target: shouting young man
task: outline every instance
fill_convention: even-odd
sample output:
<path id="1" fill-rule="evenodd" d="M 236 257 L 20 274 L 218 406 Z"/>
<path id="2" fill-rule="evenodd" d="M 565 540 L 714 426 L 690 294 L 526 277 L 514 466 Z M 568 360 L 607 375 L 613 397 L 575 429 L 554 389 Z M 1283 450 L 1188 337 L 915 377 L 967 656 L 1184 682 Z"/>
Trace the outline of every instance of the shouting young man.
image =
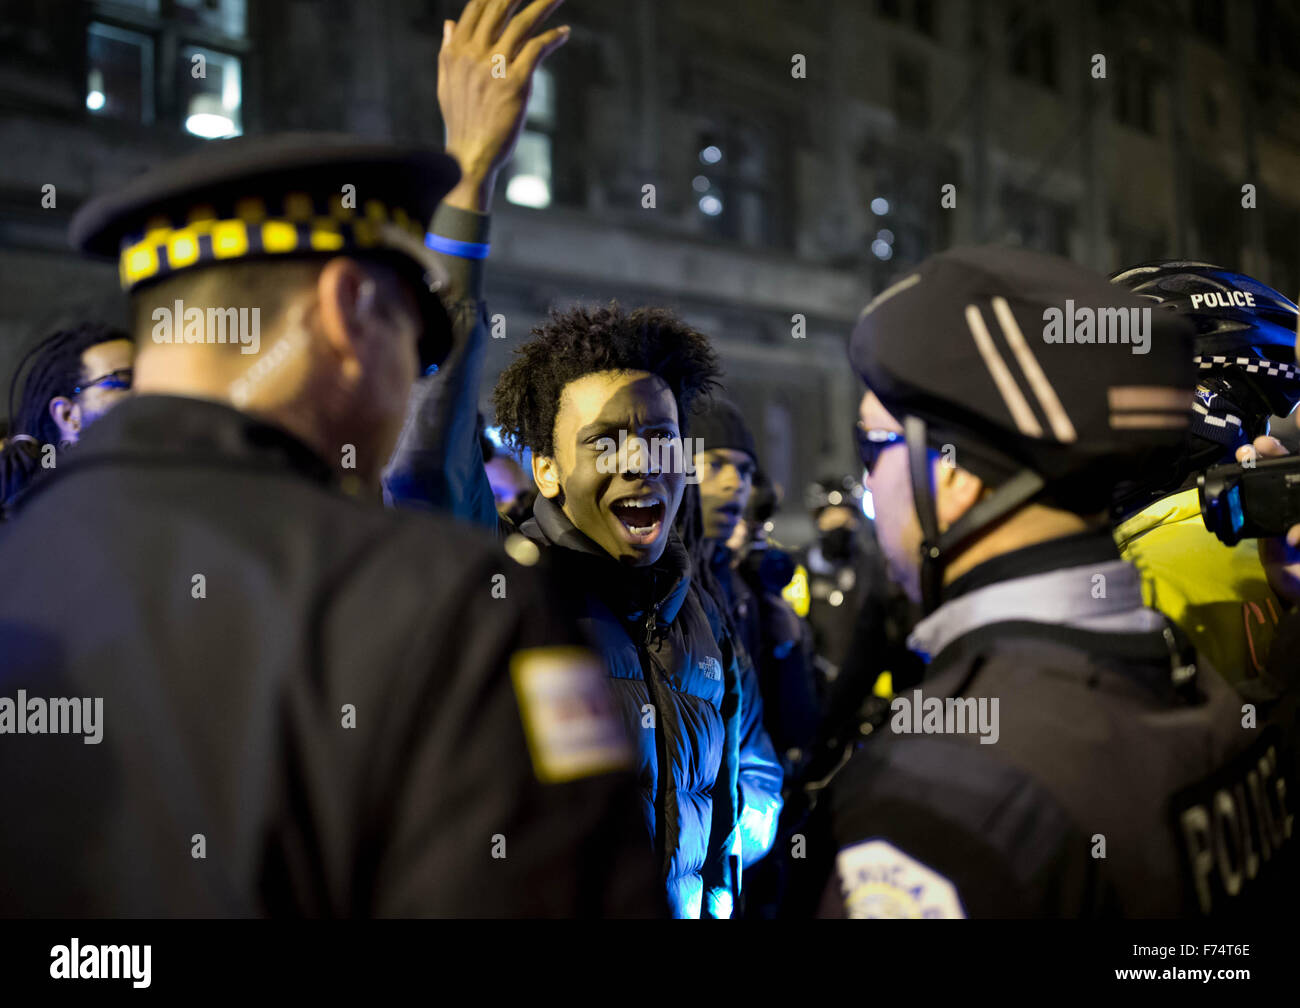
<path id="1" fill-rule="evenodd" d="M 692 458 L 681 441 L 690 404 L 715 384 L 717 364 L 707 339 L 662 310 L 612 307 L 555 314 L 522 348 L 495 391 L 497 421 L 508 440 L 532 450 L 532 473 L 539 491 L 532 518 L 521 526 L 525 553 L 541 548 L 569 590 L 567 601 L 609 667 L 620 709 L 638 744 L 637 766 L 645 816 L 671 912 L 678 917 L 732 916 L 744 869 L 770 849 L 781 804 L 782 771 L 762 724 L 762 701 L 752 667 L 732 641 L 726 618 L 693 581 L 689 556 L 673 530 Z M 456 333 L 456 344 L 440 372 L 420 382 L 383 485 L 394 504 L 443 510 L 497 528 L 498 518 L 474 428 L 487 318 L 482 292 L 491 192 L 523 125 L 533 67 L 568 37 L 566 27 L 540 32 L 539 23 L 558 3 L 537 2 L 511 16 L 504 4 L 471 0 L 458 22 L 446 23 L 440 61 L 439 99 L 447 131 L 447 148 L 459 161 L 464 175 L 435 218 L 429 244 L 442 256 L 450 282 L 441 292 Z M 504 77 L 492 72 L 498 52 L 513 61 Z"/>
<path id="2" fill-rule="evenodd" d="M 612 307 L 556 313 L 520 351 L 497 385 L 494 398 L 498 423 L 508 439 L 531 450 L 539 496 L 521 533 L 547 553 L 571 607 L 608 665 L 619 707 L 639 744 L 637 764 L 647 825 L 655 840 L 671 911 L 677 916 L 729 916 L 739 893 L 740 870 L 761 858 L 771 846 L 781 801 L 782 772 L 762 723 L 762 705 L 755 675 L 710 596 L 695 585 L 690 558 L 673 528 L 688 476 L 682 452 L 682 419 L 693 400 L 711 385 L 717 368 L 707 339 L 662 310 Z"/>

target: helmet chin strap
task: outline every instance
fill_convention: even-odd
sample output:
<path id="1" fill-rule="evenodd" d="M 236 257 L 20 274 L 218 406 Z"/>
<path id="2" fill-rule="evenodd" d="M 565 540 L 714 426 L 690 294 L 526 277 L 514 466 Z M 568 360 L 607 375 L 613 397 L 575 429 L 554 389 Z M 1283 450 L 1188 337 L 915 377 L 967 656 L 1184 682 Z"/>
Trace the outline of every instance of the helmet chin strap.
<path id="1" fill-rule="evenodd" d="M 941 598 L 944 570 L 965 542 L 1037 495 L 1046 486 L 1041 476 L 1029 470 L 1023 470 L 988 496 L 979 501 L 945 531 L 940 533 L 933 486 L 925 420 L 908 415 L 903 421 L 915 506 L 922 532 L 920 551 L 920 582 L 924 612 L 928 615 L 938 608 Z"/>

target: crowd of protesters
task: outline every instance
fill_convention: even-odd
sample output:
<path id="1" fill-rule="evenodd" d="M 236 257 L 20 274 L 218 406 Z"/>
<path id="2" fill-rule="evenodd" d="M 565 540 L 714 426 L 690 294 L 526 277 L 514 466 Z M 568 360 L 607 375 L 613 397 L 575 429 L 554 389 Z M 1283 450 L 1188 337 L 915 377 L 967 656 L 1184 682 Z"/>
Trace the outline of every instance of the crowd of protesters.
<path id="1" fill-rule="evenodd" d="M 127 332 L 90 320 L 37 341 L 12 378 L 0 465 L 0 790 L 12 815 L 0 829 L 0 912 L 11 915 L 1146 917 L 1275 913 L 1293 887 L 1300 525 L 1229 544 L 1204 525 L 1197 480 L 1214 465 L 1252 471 L 1288 454 L 1269 429 L 1300 402 L 1296 305 L 1258 280 L 1216 265 L 1176 261 L 1142 264 L 1108 279 L 1053 256 L 997 247 L 939 253 L 875 296 L 848 337 L 848 361 L 864 384 L 854 428 L 861 465 L 804 489 L 776 486 L 708 335 L 665 308 L 595 301 L 541 318 L 483 401 L 491 194 L 521 129 L 533 72 L 569 35 L 543 23 L 554 4 L 472 0 L 445 30 L 438 69 L 446 152 L 311 134 L 223 142 L 90 201 L 74 219 L 72 241 L 87 254 L 117 259 L 133 324 Z M 1045 318 L 1066 302 L 1097 312 L 1146 312 L 1146 340 L 1041 338 Z M 73 738 L 55 708 L 87 697 L 102 703 L 102 737 Z M 260 310 L 260 349 L 210 326 L 214 311 Z M 815 536 L 805 544 L 775 542 L 773 515 L 804 506 Z M 158 311 L 185 304 L 196 329 L 159 337 Z"/>

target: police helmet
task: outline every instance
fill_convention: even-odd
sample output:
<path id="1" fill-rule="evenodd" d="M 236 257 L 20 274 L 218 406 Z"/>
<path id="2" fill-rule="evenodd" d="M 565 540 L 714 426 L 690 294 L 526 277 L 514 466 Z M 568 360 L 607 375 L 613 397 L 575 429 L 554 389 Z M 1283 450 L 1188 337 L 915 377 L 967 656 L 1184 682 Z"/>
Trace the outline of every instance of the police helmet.
<path id="1" fill-rule="evenodd" d="M 943 568 L 978 533 L 1033 499 L 1086 516 L 1106 511 L 1118 483 L 1149 466 L 1152 459 L 1181 445 L 1188 429 L 1194 380 L 1189 323 L 1107 282 L 1105 277 L 1056 256 L 1005 247 L 954 249 L 929 258 L 881 293 L 862 312 L 850 342 L 850 360 L 860 378 L 904 428 L 917 513 L 922 528 L 921 575 L 926 611 L 937 607 Z M 958 465 L 985 480 L 994 491 L 944 531 L 938 527 L 931 481 L 931 454 L 952 447 Z"/>
<path id="2" fill-rule="evenodd" d="M 1195 468 L 1231 457 L 1236 448 L 1267 432 L 1269 416 L 1289 416 L 1300 400 L 1300 369 L 1296 365 L 1296 335 L 1300 312 L 1295 303 L 1270 287 L 1246 275 L 1208 263 L 1185 260 L 1164 260 L 1138 265 L 1112 275 L 1112 282 L 1189 321 L 1194 326 L 1193 353 L 1199 376 L 1191 427 L 1194 443 L 1188 459 Z"/>

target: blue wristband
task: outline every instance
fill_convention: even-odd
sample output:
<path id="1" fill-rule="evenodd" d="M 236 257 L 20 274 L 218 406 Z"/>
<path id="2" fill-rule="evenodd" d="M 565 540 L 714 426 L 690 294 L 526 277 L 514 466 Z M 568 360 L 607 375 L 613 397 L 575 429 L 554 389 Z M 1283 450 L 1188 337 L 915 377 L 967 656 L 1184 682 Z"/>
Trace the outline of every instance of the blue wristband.
<path id="1" fill-rule="evenodd" d="M 425 242 L 426 246 L 434 251 L 462 258 L 474 260 L 481 260 L 488 257 L 490 249 L 490 243 L 477 243 L 461 241 L 448 238 L 430 232 L 426 234 Z"/>

